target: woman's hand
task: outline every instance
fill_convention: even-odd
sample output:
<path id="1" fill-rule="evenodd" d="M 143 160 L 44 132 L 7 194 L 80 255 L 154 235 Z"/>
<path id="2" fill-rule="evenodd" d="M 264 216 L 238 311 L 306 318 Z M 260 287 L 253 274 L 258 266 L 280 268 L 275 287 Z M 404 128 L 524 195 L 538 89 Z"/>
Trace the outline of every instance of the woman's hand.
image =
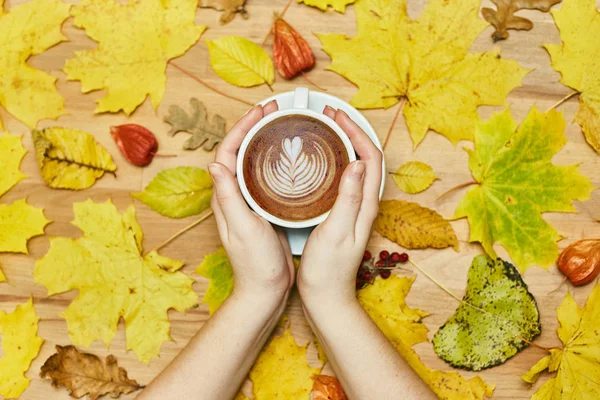
<path id="1" fill-rule="evenodd" d="M 215 162 L 208 165 L 214 184 L 211 206 L 214 212 L 221 240 L 233 268 L 235 281 L 233 295 L 246 294 L 266 294 L 285 295 L 294 283 L 294 268 L 290 248 L 283 231 L 275 231 L 271 224 L 250 210 L 242 196 L 235 176 L 237 155 L 241 142 L 250 129 L 266 115 L 278 109 L 276 101 L 272 101 L 263 107 L 259 105 L 253 108 L 235 124 L 217 149 Z"/>
<path id="2" fill-rule="evenodd" d="M 326 107 L 323 113 L 333 119 L 347 134 L 360 158 L 347 167 L 341 179 L 338 197 L 327 219 L 314 230 L 310 236 L 304 250 L 298 277 L 298 288 L 305 304 L 314 299 L 318 304 L 320 299 L 350 301 L 355 299 L 355 284 L 356 274 L 364 253 L 378 209 L 382 169 L 382 154 L 364 131 L 351 120 L 345 112 Z"/>

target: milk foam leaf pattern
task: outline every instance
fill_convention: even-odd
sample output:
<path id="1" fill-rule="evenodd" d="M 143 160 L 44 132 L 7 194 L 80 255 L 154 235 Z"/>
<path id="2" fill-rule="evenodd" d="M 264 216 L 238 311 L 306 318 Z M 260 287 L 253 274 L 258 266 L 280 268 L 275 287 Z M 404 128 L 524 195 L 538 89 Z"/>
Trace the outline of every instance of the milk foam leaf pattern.
<path id="1" fill-rule="evenodd" d="M 44 227 L 51 222 L 44 216 L 43 209 L 35 207 L 27 203 L 26 199 L 20 199 L 8 205 L 0 204 L 0 227 L 0 252 L 11 252 L 28 254 L 27 241 L 33 237 L 44 234 Z"/>
<path id="2" fill-rule="evenodd" d="M 481 377 L 477 376 L 467 380 L 456 372 L 448 372 L 430 369 L 421 361 L 416 353 L 411 347 L 416 344 L 427 342 L 427 336 L 428 330 L 421 320 L 429 314 L 421 310 L 408 307 L 405 300 L 416 277 L 405 278 L 393 275 L 387 279 L 378 279 L 358 292 L 358 300 L 370 317 L 410 366 L 440 399 L 453 400 L 478 400 L 492 396 L 494 386 L 486 383 Z"/>
<path id="3" fill-rule="evenodd" d="M 74 25 L 85 30 L 86 34 L 99 45 L 95 49 L 76 51 L 74 57 L 67 60 L 63 69 L 68 79 L 81 81 L 82 93 L 98 90 L 106 89 L 106 95 L 97 101 L 96 113 L 122 111 L 129 116 L 149 95 L 153 107 L 157 108 L 163 97 L 166 84 L 165 72 L 168 61 L 182 55 L 197 42 L 206 27 L 194 24 L 198 0 L 142 0 L 126 2 L 111 0 L 81 0 L 71 11 Z"/>
<path id="4" fill-rule="evenodd" d="M 461 140 L 472 140 L 474 127 L 478 119 L 477 107 L 481 105 L 503 105 L 509 92 L 520 85 L 522 78 L 529 72 L 515 61 L 505 60 L 500 57 L 499 50 L 493 50 L 483 53 L 468 53 L 472 43 L 487 25 L 479 16 L 480 0 L 430 0 L 418 19 L 412 21 L 407 14 L 405 0 L 357 0 L 354 8 L 357 24 L 357 35 L 352 38 L 339 34 L 318 34 L 323 49 L 333 59 L 329 69 L 343 76 L 358 86 L 358 93 L 351 99 L 351 104 L 359 108 L 389 108 L 405 98 L 403 113 L 415 147 L 420 143 L 431 128 L 455 144 Z"/>
<path id="5" fill-rule="evenodd" d="M 232 21 L 235 17 L 236 13 L 239 13 L 244 19 L 248 19 L 249 15 L 245 8 L 245 4 L 246 0 L 199 0 L 198 6 L 201 8 L 212 8 L 222 12 L 220 19 L 220 24 L 226 24 Z"/>
<path id="6" fill-rule="evenodd" d="M 26 153 L 26 151 L 23 147 L 22 142 L 22 136 L 18 136 L 7 133 L 2 133 L 0 130 L 0 171 L 2 171 L 0 175 L 0 197 L 4 194 L 20 181 L 26 177 L 19 169 L 22 160 Z"/>
<path id="7" fill-rule="evenodd" d="M 212 194 L 212 181 L 209 174 L 205 170 L 195 167 L 177 167 L 166 169 L 158 173 L 142 192 L 131 193 L 131 196 L 139 200 L 160 214 L 172 218 L 181 218 L 193 215 L 197 215 L 209 208 Z"/>
<path id="8" fill-rule="evenodd" d="M 564 347 L 549 349 L 549 354 L 536 363 L 528 372 L 521 376 L 524 381 L 535 384 L 542 372 L 557 373 L 554 377 L 546 381 L 532 396 L 532 400 L 583 400 L 600 398 L 600 386 L 598 382 L 600 378 L 600 336 L 598 332 L 600 328 L 600 286 L 596 285 L 590 293 L 584 306 L 579 308 L 571 293 L 567 293 L 562 303 L 557 310 L 557 316 L 560 326 L 556 332 Z"/>
<path id="9" fill-rule="evenodd" d="M 600 154 L 600 73 L 600 43 L 597 39 L 600 34 L 600 13 L 597 9 L 597 4 L 595 0 L 564 0 L 560 9 L 551 11 L 560 33 L 562 44 L 545 44 L 546 49 L 550 55 L 552 67 L 561 74 L 561 83 L 579 92 L 579 108 L 575 117 L 575 121 L 580 124 L 587 140 L 594 150 Z"/>
<path id="10" fill-rule="evenodd" d="M 357 0 L 297 0 L 298 3 L 303 3 L 310 6 L 318 8 L 323 11 L 327 11 L 329 7 L 340 13 L 344 13 L 347 6 L 354 3 Z"/>
<path id="11" fill-rule="evenodd" d="M 76 239 L 64 237 L 51 238 L 49 252 L 36 262 L 33 275 L 36 283 L 46 286 L 49 296 L 74 290 L 79 290 L 78 295 L 61 315 L 67 321 L 70 338 L 74 344 L 88 346 L 95 340 L 100 339 L 107 345 L 113 340 L 121 316 L 124 320 L 127 350 L 131 349 L 143 363 L 147 363 L 159 354 L 161 346 L 165 341 L 170 340 L 168 310 L 173 308 L 181 313 L 197 305 L 197 296 L 192 289 L 193 279 L 179 271 L 183 263 L 160 255 L 154 250 L 143 256 L 143 233 L 137 221 L 133 204 L 121 215 L 110 200 L 103 203 L 95 203 L 89 200 L 84 202 L 77 202 L 73 205 L 75 217 L 73 224 L 83 232 L 82 236 Z"/>
<path id="12" fill-rule="evenodd" d="M 29 368 L 32 361 L 36 358 L 42 345 L 43 341 L 37 334 L 39 318 L 35 310 L 31 297 L 27 302 L 18 305 L 12 313 L 6 313 L 0 310 L 0 334 L 2 338 L 2 346 L 3 354 L 0 360 L 0 395 L 7 399 L 18 398 L 29 387 L 30 379 L 24 375 Z"/>
<path id="13" fill-rule="evenodd" d="M 224 248 L 220 247 L 216 252 L 205 256 L 202 262 L 197 268 L 195 273 L 209 279 L 210 281 L 202 302 L 208 305 L 210 315 L 214 314 L 222 304 L 229 296 L 233 290 L 234 282 L 233 270 Z"/>
<path id="14" fill-rule="evenodd" d="M 49 187 L 77 190 L 89 188 L 107 172 L 116 172 L 116 166 L 107 150 L 96 141 L 93 135 L 76 129 L 68 128 L 53 127 L 42 130 L 33 130 L 32 135 L 38 163 L 42 177 Z"/>
<path id="15" fill-rule="evenodd" d="M 204 150 L 211 151 L 224 137 L 226 133 L 226 120 L 218 114 L 214 114 L 211 123 L 208 119 L 208 113 L 204 104 L 195 98 L 190 98 L 191 110 L 189 114 L 180 107 L 176 105 L 172 105 L 169 109 L 169 115 L 165 117 L 164 121 L 172 126 L 168 134 L 172 136 L 179 132 L 184 131 L 192 135 L 184 144 L 183 148 L 187 150 L 194 150 L 202 146 Z"/>
<path id="16" fill-rule="evenodd" d="M 537 303 L 515 267 L 511 264 L 500 259 L 493 260 L 486 254 L 475 257 L 469 270 L 466 292 L 456 311 L 435 334 L 432 341 L 436 354 L 451 365 L 455 367 L 476 371 L 502 364 L 522 350 L 541 333 L 540 317 Z"/>
<path id="17" fill-rule="evenodd" d="M 506 249 L 517 267 L 522 271 L 533 265 L 545 268 L 554 263 L 558 256 L 557 241 L 562 237 L 540 214 L 544 212 L 576 212 L 572 204 L 574 200 L 584 201 L 589 198 L 593 187 L 589 179 L 580 173 L 578 165 L 557 166 L 552 163 L 552 158 L 566 143 L 564 132 L 565 122 L 561 114 L 553 110 L 542 114 L 534 106 L 518 129 L 508 110 L 493 115 L 489 120 L 479 123 L 475 133 L 475 150 L 466 150 L 469 154 L 469 166 L 477 185 L 472 187 L 461 201 L 455 213 L 455 218 L 467 217 L 470 225 L 470 242 L 481 242 L 485 252 L 495 259 L 494 243 L 499 243 Z"/>
<path id="18" fill-rule="evenodd" d="M 38 55 L 66 39 L 61 32 L 61 25 L 69 16 L 70 5 L 58 0 L 33 0 L 13 7 L 8 11 L 4 12 L 4 1 L 0 0 L 0 105 L 16 118 L 33 129 L 41 119 L 54 119 L 67 113 L 64 108 L 64 98 L 60 95 L 55 86 L 56 78 L 47 73 L 32 67 L 27 62 L 30 56 Z M 3 123 L 0 118 L 0 130 Z"/>

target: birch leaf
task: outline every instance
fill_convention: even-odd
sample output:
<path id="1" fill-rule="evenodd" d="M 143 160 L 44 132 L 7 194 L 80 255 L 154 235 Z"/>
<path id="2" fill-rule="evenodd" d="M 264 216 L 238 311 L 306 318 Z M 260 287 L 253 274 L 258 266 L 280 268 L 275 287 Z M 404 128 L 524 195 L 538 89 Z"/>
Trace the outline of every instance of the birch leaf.
<path id="1" fill-rule="evenodd" d="M 430 187 L 436 179 L 438 179 L 432 168 L 428 165 L 424 163 L 415 161 L 405 163 L 402 167 L 398 168 L 396 172 L 391 175 L 397 187 L 404 192 L 410 194 L 416 194 L 424 191 Z"/>

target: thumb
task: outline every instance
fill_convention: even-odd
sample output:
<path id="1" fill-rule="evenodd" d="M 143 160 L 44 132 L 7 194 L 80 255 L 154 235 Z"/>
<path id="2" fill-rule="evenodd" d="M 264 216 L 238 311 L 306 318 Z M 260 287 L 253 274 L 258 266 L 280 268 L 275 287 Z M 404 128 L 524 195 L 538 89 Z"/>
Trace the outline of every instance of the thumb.
<path id="1" fill-rule="evenodd" d="M 326 221 L 330 228 L 333 228 L 336 233 L 343 234 L 349 232 L 354 232 L 357 218 L 361 207 L 363 194 L 363 187 L 365 172 L 365 162 L 360 160 L 352 163 L 347 167 L 341 179 L 338 196 L 334 205 Z"/>
<path id="2" fill-rule="evenodd" d="M 215 197 L 221 209 L 226 222 L 230 230 L 235 229 L 235 226 L 245 226 L 252 221 L 253 215 L 243 198 L 236 180 L 229 169 L 225 165 L 215 162 L 209 164 L 208 168 L 214 183 L 213 188 Z"/>

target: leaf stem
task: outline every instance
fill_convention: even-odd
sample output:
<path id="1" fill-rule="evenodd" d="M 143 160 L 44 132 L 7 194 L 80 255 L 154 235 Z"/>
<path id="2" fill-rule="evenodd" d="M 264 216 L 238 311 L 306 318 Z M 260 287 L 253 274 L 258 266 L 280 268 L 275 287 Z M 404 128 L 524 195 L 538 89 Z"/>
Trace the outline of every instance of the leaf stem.
<path id="1" fill-rule="evenodd" d="M 318 85 L 311 80 L 304 72 L 305 71 L 300 71 L 300 72 L 306 81 L 307 81 L 318 89 L 324 91 L 329 91 L 325 88 L 323 88 Z"/>
<path id="2" fill-rule="evenodd" d="M 170 60 L 169 64 L 193 79 L 215 92 L 233 100 L 246 104 L 250 106 L 254 106 L 255 104 L 251 102 L 237 97 L 226 93 L 215 87 L 209 84 L 205 81 L 201 79 L 187 70 L 171 61 Z"/>
<path id="3" fill-rule="evenodd" d="M 580 94 L 580 92 L 576 91 L 573 92 L 567 95 L 561 99 L 552 106 L 550 107 L 548 111 L 552 110 L 556 108 L 568 100 L 572 97 L 576 95 Z"/>
<path id="4" fill-rule="evenodd" d="M 550 352 L 550 350 L 556 349 L 556 347 L 551 348 L 543 346 L 527 340 L 521 336 L 519 335 L 515 336 L 520 340 L 524 342 L 528 345 L 532 346 L 545 351 Z"/>
<path id="5" fill-rule="evenodd" d="M 441 195 L 435 200 L 438 201 L 449 194 L 455 191 L 469 186 L 478 184 L 478 182 L 474 181 L 469 181 L 471 182 L 467 182 L 454 187 L 450 189 Z"/>
<path id="6" fill-rule="evenodd" d="M 400 102 L 400 104 L 397 110 L 392 122 L 388 131 L 385 139 L 383 143 L 382 149 L 384 152 L 386 148 L 392 133 L 394 127 L 398 117 L 403 108 L 405 103 L 406 103 L 406 99 L 407 98 L 403 97 Z"/>
<path id="7" fill-rule="evenodd" d="M 174 234 L 153 250 L 157 251 L 161 249 L 186 232 L 190 230 L 201 223 L 208 218 L 213 215 L 213 211 L 209 209 L 209 211 L 197 220 L 179 231 Z"/>
<path id="8" fill-rule="evenodd" d="M 277 16 L 279 16 L 279 18 L 283 18 L 283 17 L 291 5 L 291 4 L 293 0 L 289 0 L 288 2 L 281 13 Z M 268 39 L 273 32 L 273 25 L 271 25 L 271 27 L 269 30 L 262 43 L 262 45 L 263 47 L 266 43 Z"/>

